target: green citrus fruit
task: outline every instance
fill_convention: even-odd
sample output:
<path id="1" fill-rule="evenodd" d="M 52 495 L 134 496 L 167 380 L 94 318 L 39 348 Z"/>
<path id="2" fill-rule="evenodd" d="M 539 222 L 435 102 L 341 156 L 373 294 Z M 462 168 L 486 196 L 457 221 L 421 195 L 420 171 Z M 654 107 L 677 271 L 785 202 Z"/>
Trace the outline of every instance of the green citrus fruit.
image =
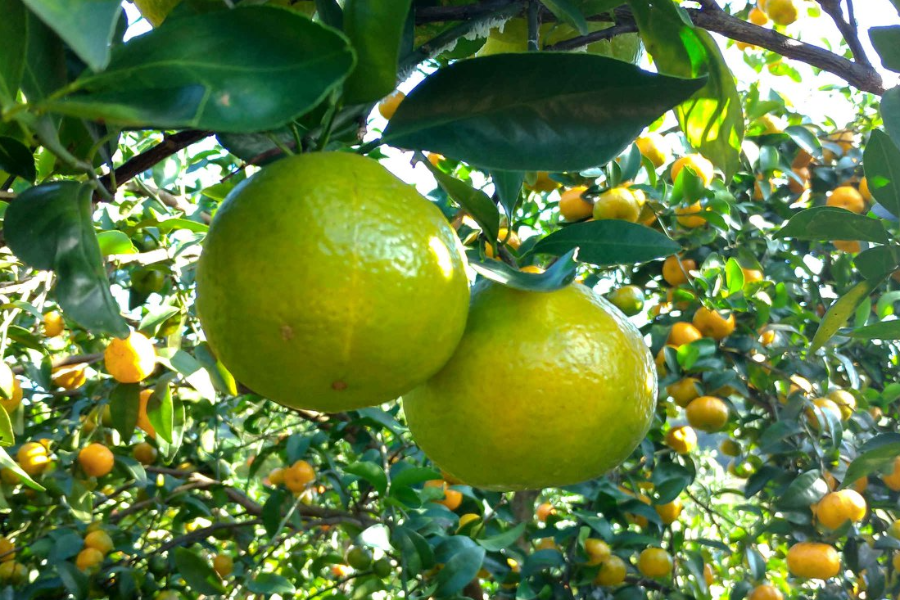
<path id="1" fill-rule="evenodd" d="M 279 160 L 241 184 L 227 196 L 209 229 L 197 273 L 197 312 L 210 345 L 236 378 L 258 393 L 287 406 L 331 412 L 369 406 L 392 400 L 426 380 L 449 360 L 464 330 L 469 299 L 465 262 L 455 234 L 440 210 L 373 160 L 350 153 L 313 153 Z"/>
<path id="2" fill-rule="evenodd" d="M 346 555 L 345 559 L 348 564 L 356 570 L 364 570 L 369 568 L 372 564 L 373 559 L 371 553 L 366 548 L 355 546 L 349 549 Z"/>
<path id="3" fill-rule="evenodd" d="M 645 298 L 643 292 L 639 287 L 632 285 L 628 285 L 616 289 L 609 293 L 608 300 L 615 306 L 628 316 L 633 316 L 641 312 L 645 302 Z"/>
<path id="4" fill-rule="evenodd" d="M 145 18 L 155 27 L 159 26 L 167 16 L 182 0 L 133 0 L 134 4 L 142 15 Z"/>
<path id="5" fill-rule="evenodd" d="M 454 356 L 432 379 L 403 397 L 404 411 L 414 440 L 440 468 L 466 484 L 488 489 L 509 490 L 563 486 L 595 478 L 623 461 L 646 435 L 654 410 L 658 383 L 652 357 L 639 332 L 616 308 L 580 284 L 547 293 L 521 291 L 491 283 L 481 283 L 475 288 L 465 333 Z"/>

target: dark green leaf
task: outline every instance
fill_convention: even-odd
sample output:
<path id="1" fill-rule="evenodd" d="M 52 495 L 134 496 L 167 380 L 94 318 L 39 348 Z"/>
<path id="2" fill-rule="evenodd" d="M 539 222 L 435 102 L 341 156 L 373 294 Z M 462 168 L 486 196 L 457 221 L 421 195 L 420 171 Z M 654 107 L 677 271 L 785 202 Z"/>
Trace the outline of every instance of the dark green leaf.
<path id="1" fill-rule="evenodd" d="M 801 240 L 823 241 L 844 240 L 853 240 L 883 243 L 888 242 L 888 233 L 880 220 L 856 214 L 842 208 L 826 206 L 819 206 L 801 211 L 793 216 L 788 223 L 775 236 L 780 237 L 790 237 Z"/>
<path id="2" fill-rule="evenodd" d="M 543 273 L 533 273 L 523 272 L 500 261 L 489 259 L 482 262 L 474 251 L 469 253 L 469 266 L 484 277 L 512 288 L 528 291 L 548 292 L 563 288 L 570 284 L 574 279 L 576 274 L 574 257 L 575 251 L 573 250 L 564 255 Z"/>
<path id="3" fill-rule="evenodd" d="M 147 413 L 148 419 L 159 437 L 166 442 L 171 444 L 173 441 L 173 433 L 175 425 L 175 412 L 172 395 L 167 381 L 163 380 L 158 383 L 147 403 Z"/>
<path id="4" fill-rule="evenodd" d="M 692 22 L 678 6 L 670 0 L 630 0 L 644 44 L 648 51 L 664 72 L 686 78 L 693 77 L 700 71 L 703 51 L 701 42 L 694 32 Z"/>
<path id="5" fill-rule="evenodd" d="M 687 80 L 653 74 L 618 60 L 593 55 L 549 53 L 506 53 L 460 61 L 429 75 L 402 103 L 386 129 L 383 140 L 401 148 L 429 150 L 492 169 L 550 171 L 580 170 L 605 164 L 617 156 L 648 124 L 692 94 L 704 84 L 703 79 Z M 541 127 L 534 127 L 535 119 L 540 121 Z"/>
<path id="6" fill-rule="evenodd" d="M 120 0 L 22 0 L 25 4 L 62 38 L 81 59 L 91 68 L 96 71 L 103 70 L 109 62 L 110 46 L 122 8 Z"/>
<path id="7" fill-rule="evenodd" d="M 15 442 L 15 437 L 11 420 L 9 415 L 4 407 L 0 412 L 0 446 L 6 446 L 4 447 L 12 446 Z"/>
<path id="8" fill-rule="evenodd" d="M 525 173 L 520 171 L 491 170 L 490 174 L 496 190 L 500 202 L 509 218 L 513 215 L 520 196 L 522 186 L 525 179 Z"/>
<path id="9" fill-rule="evenodd" d="M 261 516 L 264 528 L 269 536 L 274 536 L 277 532 L 283 517 L 282 512 L 282 507 L 286 493 L 284 489 L 276 489 L 269 497 L 264 504 L 262 509 Z"/>
<path id="10" fill-rule="evenodd" d="M 882 97 L 880 109 L 885 129 L 896 146 L 900 147 L 900 87 L 895 87 L 886 91 Z"/>
<path id="11" fill-rule="evenodd" d="M 26 473 L 22 470 L 18 463 L 9 456 L 5 449 L 0 446 L 0 468 L 6 468 L 11 470 L 17 474 L 24 485 L 36 491 L 45 491 L 45 488 L 36 482 Z"/>
<path id="12" fill-rule="evenodd" d="M 139 412 L 139 405 L 140 385 L 136 383 L 132 384 L 118 383 L 110 393 L 110 410 L 113 426 L 126 441 L 130 440 L 137 423 Z"/>
<path id="13" fill-rule="evenodd" d="M 817 470 L 813 470 L 799 475 L 795 477 L 787 489 L 780 497 L 778 501 L 779 506 L 786 509 L 795 508 L 805 508 L 817 502 L 828 492 L 828 486 L 825 481 L 821 478 L 821 473 Z"/>
<path id="14" fill-rule="evenodd" d="M 558 256 L 578 247 L 577 261 L 603 266 L 641 263 L 668 256 L 680 251 L 681 246 L 663 234 L 645 226 L 618 220 L 600 220 L 570 225 L 540 240 L 532 251 L 536 253 L 545 253 Z"/>
<path id="15" fill-rule="evenodd" d="M 485 549 L 474 544 L 464 548 L 457 549 L 444 564 L 444 568 L 439 572 L 436 579 L 437 587 L 435 594 L 439 596 L 446 596 L 458 593 L 470 582 L 474 579 L 480 569 L 485 557 Z M 446 539 L 444 544 L 455 538 L 461 536 L 456 536 Z M 436 549 L 440 552 L 441 546 Z"/>
<path id="16" fill-rule="evenodd" d="M 854 263 L 861 274 L 867 279 L 879 279 L 886 275 L 898 269 L 900 266 L 898 259 L 900 256 L 900 247 L 892 245 L 885 245 L 871 248 L 862 252 L 854 258 Z"/>
<path id="17" fill-rule="evenodd" d="M 869 28 L 869 36 L 873 46 L 879 55 L 885 68 L 892 70 L 896 72 L 900 72 L 900 26 L 882 26 Z"/>
<path id="18" fill-rule="evenodd" d="M 900 216 L 900 148 L 892 141 L 888 135 L 879 130 L 873 130 L 864 151 L 864 167 L 869 189 L 873 197 L 886 209 L 895 216 Z"/>
<path id="19" fill-rule="evenodd" d="M 76 599 L 87 598 L 89 587 L 88 577 L 83 573 L 71 562 L 59 561 L 54 566 L 62 582 L 69 594 Z"/>
<path id="20" fill-rule="evenodd" d="M 424 569 L 430 569 L 435 563 L 434 551 L 422 535 L 407 527 L 399 526 L 394 529 L 391 541 L 394 547 L 400 550 L 403 559 L 402 563 L 409 575 L 416 575 Z"/>
<path id="21" fill-rule="evenodd" d="M 848 336 L 859 339 L 870 340 L 876 339 L 881 340 L 896 340 L 900 339 L 900 320 L 894 320 L 861 327 L 853 330 L 847 333 Z"/>
<path id="22" fill-rule="evenodd" d="M 587 20 L 578 7 L 569 0 L 542 0 L 542 2 L 557 18 L 560 21 L 568 24 L 577 30 L 580 35 L 585 35 L 589 32 Z"/>
<path id="23" fill-rule="evenodd" d="M 456 202 L 471 215 L 481 227 L 488 240 L 492 243 L 499 238 L 499 212 L 496 205 L 483 191 L 475 189 L 466 183 L 445 173 L 428 161 L 424 161 L 425 166 L 431 171 L 441 188 Z"/>
<path id="24" fill-rule="evenodd" d="M 346 38 L 296 12 L 271 6 L 253 6 L 167 20 L 163 26 L 114 49 L 109 67 L 103 73 L 83 75 L 76 87 L 84 92 L 45 102 L 44 107 L 53 111 L 131 127 L 180 128 L 184 127 L 207 128 L 222 132 L 250 132 L 274 129 L 301 115 L 321 102 L 346 76 L 353 67 L 354 56 Z"/>
<path id="25" fill-rule="evenodd" d="M 854 313 L 860 302 L 867 297 L 876 286 L 882 281 L 878 280 L 865 280 L 856 285 L 829 308 L 822 320 L 811 343 L 809 352 L 814 353 L 826 343 L 847 321 Z"/>
<path id="26" fill-rule="evenodd" d="M 526 523 L 521 523 L 502 533 L 486 538 L 475 541 L 486 550 L 490 552 L 496 552 L 506 548 L 512 545 L 521 537 L 524 532 L 526 527 Z"/>
<path id="27" fill-rule="evenodd" d="M 853 484 L 859 479 L 890 465 L 896 457 L 900 455 L 900 434 L 891 432 L 880 434 L 869 440 L 859 448 L 859 454 L 848 467 L 840 487 L 843 488 Z"/>
<path id="28" fill-rule="evenodd" d="M 369 482 L 381 496 L 385 493 L 387 486 L 387 476 L 381 467 L 371 462 L 357 462 L 347 466 L 344 470 L 348 473 L 362 478 Z"/>
<path id="29" fill-rule="evenodd" d="M 15 102 L 22 76 L 25 62 L 27 29 L 26 22 L 26 11 L 20 0 L 0 0 L 0 15 L 4 15 L 0 22 L 0 40 L 4 40 L 0 49 L 0 109 L 9 107 Z"/>
<path id="30" fill-rule="evenodd" d="M 295 586 L 285 577 L 272 573 L 261 573 L 255 577 L 252 581 L 247 584 L 247 589 L 251 592 L 268 596 L 276 594 L 291 596 L 295 594 L 296 590 Z"/>
<path id="31" fill-rule="evenodd" d="M 341 7 L 336 0 L 315 0 L 316 9 L 319 17 L 325 25 L 338 29 L 342 28 L 343 16 Z"/>
<path id="32" fill-rule="evenodd" d="M 187 382 L 205 398 L 215 402 L 216 394 L 215 388 L 212 383 L 210 375 L 196 359 L 185 351 L 178 349 L 174 350 L 166 348 L 160 351 L 158 356 L 159 360 L 184 377 Z"/>
<path id="33" fill-rule="evenodd" d="M 814 133 L 804 126 L 795 125 L 785 128 L 784 132 L 802 149 L 812 156 L 819 156 L 821 153 L 821 143 Z"/>
<path id="34" fill-rule="evenodd" d="M 392 487 L 406 487 L 427 481 L 441 478 L 440 472 L 434 469 L 425 467 L 410 467 L 398 472 L 395 474 L 392 473 L 391 482 Z"/>
<path id="35" fill-rule="evenodd" d="M 747 547 L 744 552 L 746 561 L 754 580 L 759 581 L 765 580 L 766 574 L 766 562 L 764 557 L 755 549 L 751 547 Z"/>
<path id="36" fill-rule="evenodd" d="M 344 85 L 345 103 L 352 104 L 372 102 L 390 93 L 396 87 L 400 44 L 411 0 L 374 1 L 370 0 L 345 0 L 343 12 L 343 28 L 356 50 L 357 60 L 356 66 Z"/>
<path id="37" fill-rule="evenodd" d="M 27 28 L 26 59 L 20 85 L 30 103 L 39 102 L 64 85 L 66 81 L 66 65 L 64 48 L 60 38 L 36 16 L 29 11 L 26 16 Z"/>
<path id="38" fill-rule="evenodd" d="M 178 571 L 194 592 L 211 595 L 222 594 L 226 591 L 216 573 L 210 565 L 208 561 L 195 552 L 183 547 L 179 547 L 174 550 L 174 563 Z"/>
<path id="39" fill-rule="evenodd" d="M 35 268 L 55 270 L 58 278 L 56 289 L 57 300 L 68 316 L 87 329 L 123 337 L 128 335 L 129 330 L 110 291 L 92 221 L 92 187 L 65 180 L 29 188 L 10 203 L 4 218 L 4 235 L 11 250 L 23 261 Z"/>

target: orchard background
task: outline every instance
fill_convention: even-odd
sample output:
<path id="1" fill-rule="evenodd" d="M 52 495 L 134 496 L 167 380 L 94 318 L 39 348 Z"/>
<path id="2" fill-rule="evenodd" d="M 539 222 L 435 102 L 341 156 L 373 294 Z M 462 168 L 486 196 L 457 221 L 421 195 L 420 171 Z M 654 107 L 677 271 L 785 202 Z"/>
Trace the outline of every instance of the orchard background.
<path id="1" fill-rule="evenodd" d="M 731 598 L 900 598 L 900 434 L 897 430 L 900 250 L 900 88 L 889 89 L 900 68 L 900 6 L 896 1 L 770 0 L 766 3 L 652 0 L 231 1 L 0 0 L 0 355 L 0 533 L 0 594 L 4 598 Z M 566 487 L 501 494 L 447 481 L 411 440 L 400 401 L 338 414 L 290 409 L 258 396 L 235 380 L 205 341 L 194 307 L 196 264 L 213 214 L 233 187 L 279 157 L 323 150 L 365 153 L 414 184 L 445 214 L 465 246 L 470 275 L 545 294 L 578 280 L 605 295 L 639 326 L 657 360 L 660 393 L 650 432 L 624 463 L 601 478 Z M 117 360 L 108 350 L 133 330 L 150 340 L 135 357 Z M 597 438 L 617 435 L 614 421 Z"/>

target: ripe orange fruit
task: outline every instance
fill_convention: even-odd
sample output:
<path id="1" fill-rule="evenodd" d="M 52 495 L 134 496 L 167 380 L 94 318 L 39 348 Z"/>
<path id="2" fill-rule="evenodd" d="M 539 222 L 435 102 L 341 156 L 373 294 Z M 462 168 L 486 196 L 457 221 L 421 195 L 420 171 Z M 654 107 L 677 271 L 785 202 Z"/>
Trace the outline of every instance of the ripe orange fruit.
<path id="1" fill-rule="evenodd" d="M 396 91 L 387 96 L 379 102 L 378 107 L 379 112 L 385 120 L 390 120 L 393 116 L 401 103 L 405 98 L 405 94 L 397 89 Z"/>
<path id="2" fill-rule="evenodd" d="M 814 542 L 799 542 L 790 548 L 787 555 L 788 570 L 795 576 L 803 578 L 826 580 L 838 574 L 840 570 L 840 557 L 837 551 L 831 545 Z"/>
<path id="3" fill-rule="evenodd" d="M 758 269 L 752 269 L 741 267 L 742 272 L 745 284 L 754 283 L 760 282 L 764 280 L 764 275 L 762 271 Z"/>
<path id="4" fill-rule="evenodd" d="M 669 157 L 669 146 L 664 137 L 658 133 L 650 132 L 643 136 L 637 138 L 635 142 L 641 154 L 649 160 L 655 168 L 659 168 L 667 162 Z"/>
<path id="5" fill-rule="evenodd" d="M 23 564 L 13 561 L 0 563 L 0 580 L 8 582 L 13 585 L 17 585 L 26 582 L 28 578 L 28 570 Z"/>
<path id="6" fill-rule="evenodd" d="M 443 498 L 433 500 L 433 502 L 443 505 L 452 511 L 456 510 L 460 505 L 463 498 L 462 493 L 449 487 L 449 484 L 443 480 L 431 480 L 424 483 L 425 487 L 441 487 L 444 493 Z"/>
<path id="7" fill-rule="evenodd" d="M 20 383 L 10 367 L 6 363 L 0 362 L 0 404 L 8 413 L 12 413 L 20 404 L 23 397 L 23 391 Z"/>
<path id="8" fill-rule="evenodd" d="M 16 546 L 6 537 L 0 537 L 0 562 L 14 561 L 16 554 L 14 550 Z"/>
<path id="9" fill-rule="evenodd" d="M 78 462 L 86 474 L 91 477 L 102 477 L 108 474 L 112 471 L 115 460 L 113 453 L 105 446 L 99 443 L 91 443 L 80 451 L 78 455 Z"/>
<path id="10" fill-rule="evenodd" d="M 852 489 L 845 489 L 828 493 L 818 502 L 816 513 L 818 521 L 830 529 L 836 529 L 848 521 L 855 523 L 860 521 L 865 517 L 867 509 L 866 501 L 858 492 Z"/>
<path id="11" fill-rule="evenodd" d="M 561 184 L 551 178 L 548 172 L 544 171 L 538 171 L 536 174 L 535 180 L 533 184 L 526 184 L 526 187 L 537 192 L 550 192 L 561 186 Z"/>
<path id="12" fill-rule="evenodd" d="M 588 565 L 596 565 L 604 562 L 611 557 L 611 550 L 609 546 L 605 541 L 595 538 L 587 538 L 584 543 L 585 550 L 589 558 Z"/>
<path id="13" fill-rule="evenodd" d="M 592 212 L 594 219 L 600 220 L 613 219 L 625 220 L 632 223 L 637 222 L 641 209 L 641 205 L 630 190 L 626 187 L 620 186 L 606 191 L 601 194 L 594 203 Z"/>
<path id="14" fill-rule="evenodd" d="M 263 396 L 291 407 L 333 412 L 374 405 L 395 399 L 430 377 L 448 361 L 463 334 L 469 302 L 468 279 L 458 237 L 439 209 L 372 159 L 350 153 L 316 152 L 286 158 L 271 164 L 234 189 L 224 201 L 210 227 L 197 270 L 197 312 L 208 341 L 235 378 Z M 293 256 L 304 256 L 304 261 L 285 260 Z"/>
<path id="15" fill-rule="evenodd" d="M 873 198 L 870 190 L 868 184 L 867 179 L 864 175 L 859 182 L 859 192 L 866 202 L 872 202 Z"/>
<path id="16" fill-rule="evenodd" d="M 690 154 L 676 160 L 673 164 L 671 170 L 671 177 L 673 182 L 676 180 L 683 167 L 687 167 L 700 178 L 704 186 L 709 186 L 714 176 L 714 165 L 700 154 Z"/>
<path id="17" fill-rule="evenodd" d="M 810 184 L 811 174 L 809 168 L 804 166 L 805 167 L 796 167 L 792 168 L 793 173 L 795 174 L 800 181 L 790 177 L 788 179 L 788 186 L 790 191 L 795 194 L 801 194 L 810 188 Z"/>
<path id="18" fill-rule="evenodd" d="M 115 380 L 125 383 L 135 383 L 143 380 L 152 373 L 156 365 L 156 352 L 153 343 L 140 332 L 134 331 L 126 339 L 113 338 L 104 352 L 105 367 Z"/>
<path id="19" fill-rule="evenodd" d="M 521 268 L 520 271 L 526 273 L 540 274 L 544 272 L 544 269 L 539 266 L 535 265 L 528 265 Z"/>
<path id="20" fill-rule="evenodd" d="M 716 340 L 721 340 L 730 335 L 734 332 L 736 325 L 733 313 L 728 314 L 727 318 L 723 316 L 720 312 L 701 307 L 696 311 L 692 320 L 695 327 L 706 337 L 710 337 Z"/>
<path id="21" fill-rule="evenodd" d="M 556 514 L 556 510 L 550 503 L 546 503 L 546 502 L 539 505 L 536 510 L 536 515 L 537 519 L 541 522 L 546 522 L 547 518 L 551 515 Z"/>
<path id="22" fill-rule="evenodd" d="M 663 278 L 667 283 L 673 287 L 687 283 L 689 279 L 691 271 L 696 270 L 697 266 L 695 261 L 691 259 L 680 259 L 674 255 L 667 257 L 663 264 L 662 271 Z"/>
<path id="23" fill-rule="evenodd" d="M 470 523 L 475 522 L 481 519 L 481 515 L 474 513 L 468 513 L 460 516 L 458 523 L 457 531 L 461 530 Z"/>
<path id="24" fill-rule="evenodd" d="M 834 415 L 837 420 L 841 420 L 842 416 L 841 411 L 837 404 L 832 400 L 828 398 L 816 398 L 811 402 L 823 413 L 826 411 Z M 817 432 L 824 423 L 823 420 L 825 418 L 824 414 L 821 415 L 811 407 L 806 410 L 806 415 L 812 428 Z"/>
<path id="25" fill-rule="evenodd" d="M 284 470 L 284 483 L 287 488 L 295 494 L 301 492 L 312 482 L 316 480 L 316 474 L 314 469 L 311 464 L 304 460 L 298 460 L 292 465 Z"/>
<path id="26" fill-rule="evenodd" d="M 704 226 L 707 222 L 701 215 L 705 210 L 700 201 L 697 201 L 685 207 L 676 207 L 674 211 L 676 215 L 676 220 L 684 227 L 691 229 Z"/>
<path id="27" fill-rule="evenodd" d="M 593 204 L 589 201 L 583 198 L 582 194 L 587 190 L 587 186 L 576 186 L 562 192 L 559 203 L 560 214 L 564 220 L 569 222 L 578 221 L 591 217 L 593 213 Z"/>
<path id="28" fill-rule="evenodd" d="M 655 506 L 655 509 L 659 516 L 663 524 L 668 525 L 676 521 L 680 515 L 683 509 L 683 504 L 680 499 L 677 498 L 669 503 Z"/>
<path id="29" fill-rule="evenodd" d="M 233 572 L 233 559 L 226 554 L 218 553 L 213 557 L 212 564 L 213 568 L 220 577 L 223 578 L 227 577 Z"/>
<path id="30" fill-rule="evenodd" d="M 627 572 L 627 565 L 620 557 L 613 555 L 603 562 L 594 581 L 595 585 L 606 586 L 617 586 L 624 582 Z"/>
<path id="31" fill-rule="evenodd" d="M 101 552 L 94 548 L 85 548 L 79 552 L 76 558 L 76 567 L 83 572 L 92 572 L 98 569 L 104 560 L 104 556 Z"/>
<path id="32" fill-rule="evenodd" d="M 84 545 L 88 548 L 93 548 L 99 551 L 104 555 L 108 554 L 114 547 L 113 541 L 105 531 L 97 530 L 87 534 L 84 539 Z"/>
<path id="33" fill-rule="evenodd" d="M 702 339 L 703 335 L 693 324 L 685 322 L 677 322 L 672 325 L 667 341 L 667 343 L 677 348 L 685 344 Z"/>
<path id="34" fill-rule="evenodd" d="M 157 448 L 146 442 L 140 442 L 133 448 L 132 453 L 133 457 L 139 462 L 144 465 L 148 465 L 152 464 L 156 461 L 158 454 Z"/>
<path id="35" fill-rule="evenodd" d="M 839 389 L 835 389 L 828 393 L 827 397 L 836 403 L 840 409 L 842 416 L 842 420 L 847 421 L 856 410 L 857 404 L 855 396 L 847 390 Z"/>
<path id="36" fill-rule="evenodd" d="M 445 160 L 444 156 L 438 153 L 427 152 L 426 156 L 429 163 L 436 167 Z"/>
<path id="37" fill-rule="evenodd" d="M 17 454 L 17 461 L 24 472 L 33 477 L 40 474 L 48 467 L 50 462 L 48 454 L 47 448 L 38 442 L 27 442 L 20 447 Z"/>
<path id="38" fill-rule="evenodd" d="M 709 563 L 704 563 L 703 574 L 705 583 L 708 587 L 713 585 L 715 581 L 714 571 Z"/>
<path id="39" fill-rule="evenodd" d="M 888 488 L 894 491 L 900 491 L 900 457 L 897 457 L 894 461 L 892 469 L 890 473 L 882 476 L 882 480 Z"/>
<path id="40" fill-rule="evenodd" d="M 697 446 L 697 437 L 693 428 L 689 426 L 681 426 L 671 429 L 667 434 L 665 440 L 667 445 L 673 449 L 677 454 L 686 454 L 692 451 Z"/>
<path id="41" fill-rule="evenodd" d="M 280 467 L 272 468 L 267 477 L 270 485 L 277 486 L 283 484 L 285 479 L 285 475 L 286 469 Z"/>
<path id="42" fill-rule="evenodd" d="M 505 227 L 501 227 L 498 231 L 498 240 L 497 244 L 502 241 L 505 241 L 506 245 L 514 250 L 518 250 L 521 245 L 521 241 L 515 231 L 510 231 Z M 485 246 L 485 255 L 489 258 L 494 258 L 493 244 L 488 242 Z"/>
<path id="43" fill-rule="evenodd" d="M 701 392 L 699 385 L 700 381 L 693 377 L 686 377 L 670 385 L 666 388 L 666 392 L 673 398 L 677 405 L 683 408 L 687 407 L 691 401 L 700 396 Z"/>
<path id="44" fill-rule="evenodd" d="M 486 281 L 474 289 L 466 332 L 452 360 L 428 382 L 403 397 L 403 407 L 413 439 L 438 466 L 469 485 L 498 490 L 529 489 L 567 485 L 596 477 L 625 459 L 644 436 L 653 417 L 657 382 L 652 357 L 640 333 L 614 308 L 582 284 L 574 284 L 552 292 L 525 292 Z M 602 437 L 596 434 L 614 419 L 617 426 Z M 522 364 L 532 364 L 539 359 L 541 369 L 523 369 Z"/>
<path id="45" fill-rule="evenodd" d="M 52 311 L 43 315 L 43 320 L 42 324 L 45 337 L 56 337 L 62 334 L 65 329 L 65 324 L 62 315 L 57 311 Z"/>
<path id="46" fill-rule="evenodd" d="M 86 369 L 87 365 L 84 363 L 81 364 L 62 366 L 54 368 L 51 373 L 51 378 L 53 385 L 68 391 L 72 391 L 83 385 L 87 381 Z"/>
<path id="47" fill-rule="evenodd" d="M 753 7 L 750 11 L 748 15 L 748 21 L 755 25 L 759 26 L 763 26 L 767 24 L 769 20 L 768 16 L 761 10 L 757 7 Z"/>
<path id="48" fill-rule="evenodd" d="M 754 588 L 746 598 L 746 600 L 783 600 L 783 595 L 775 586 L 768 584 L 763 584 Z"/>
<path id="49" fill-rule="evenodd" d="M 835 240 L 832 242 L 837 250 L 851 254 L 858 254 L 861 250 L 861 245 L 859 241 Z"/>
<path id="50" fill-rule="evenodd" d="M 155 429 L 150 420 L 148 414 L 148 403 L 154 392 L 154 390 L 149 388 L 141 391 L 139 397 L 139 403 L 138 416 L 136 426 L 146 432 L 151 438 L 155 438 L 156 434 Z"/>
<path id="51" fill-rule="evenodd" d="M 668 552 L 660 548 L 654 548 L 650 547 L 643 550 L 640 554 L 638 560 L 638 569 L 640 573 L 646 577 L 653 578 L 660 578 L 668 576 L 672 572 L 673 566 L 673 562 L 671 557 Z"/>
<path id="52" fill-rule="evenodd" d="M 864 199 L 860 192 L 851 186 L 840 186 L 835 189 L 828 198 L 826 202 L 827 206 L 842 208 L 857 214 L 861 214 L 865 212 L 866 204 Z"/>
<path id="53" fill-rule="evenodd" d="M 686 415 L 689 423 L 696 429 L 708 432 L 718 431 L 727 423 L 729 413 L 727 404 L 719 398 L 712 396 L 702 396 L 692 401 L 686 409 Z"/>

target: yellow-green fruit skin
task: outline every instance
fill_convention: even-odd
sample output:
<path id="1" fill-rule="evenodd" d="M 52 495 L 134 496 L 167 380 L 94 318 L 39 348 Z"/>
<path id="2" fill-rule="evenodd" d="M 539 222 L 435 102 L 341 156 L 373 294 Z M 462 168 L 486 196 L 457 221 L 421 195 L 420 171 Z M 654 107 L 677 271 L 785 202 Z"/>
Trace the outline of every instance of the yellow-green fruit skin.
<path id="1" fill-rule="evenodd" d="M 197 272 L 197 308 L 202 327 L 213 349 L 238 380 L 260 394 L 289 407 L 335 412 L 379 404 L 396 398 L 426 380 L 448 361 L 464 331 L 470 294 L 464 259 L 455 234 L 439 209 L 372 159 L 348 153 L 313 153 L 284 159 L 267 167 L 234 189 L 219 208 L 207 236 Z"/>
<path id="2" fill-rule="evenodd" d="M 652 357 L 640 334 L 620 311 L 579 283 L 553 292 L 526 292 L 483 281 L 474 289 L 466 332 L 450 362 L 430 380 L 403 397 L 404 412 L 415 442 L 440 468 L 469 485 L 492 490 L 514 490 L 564 486 L 598 477 L 624 460 L 643 439 L 651 423 L 657 392 L 657 379 Z"/>
<path id="3" fill-rule="evenodd" d="M 182 0 L 132 0 L 134 4 L 142 15 L 155 27 L 159 26 L 165 19 L 171 10 L 175 8 Z"/>

